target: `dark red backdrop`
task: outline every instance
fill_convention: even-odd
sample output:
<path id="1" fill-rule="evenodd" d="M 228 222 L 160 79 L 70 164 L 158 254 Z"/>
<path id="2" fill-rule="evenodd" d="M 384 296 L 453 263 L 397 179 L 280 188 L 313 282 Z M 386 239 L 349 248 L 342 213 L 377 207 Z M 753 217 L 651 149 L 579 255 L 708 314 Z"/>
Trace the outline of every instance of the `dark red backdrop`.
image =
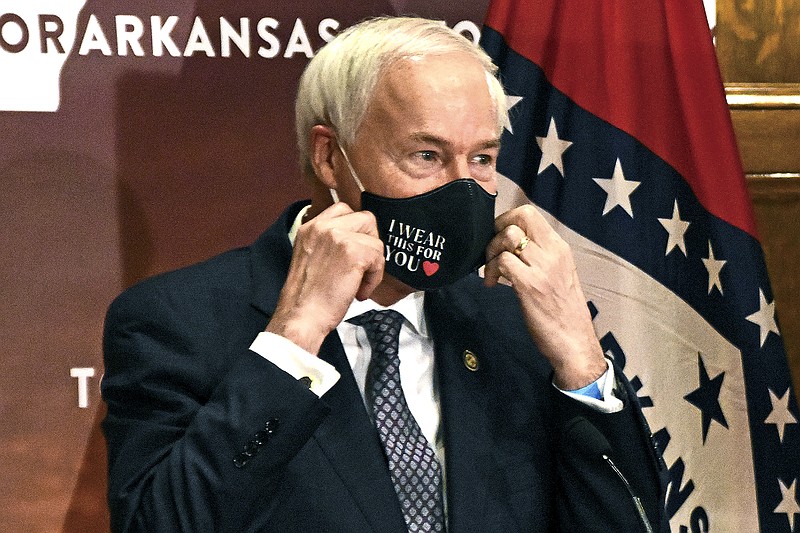
<path id="1" fill-rule="evenodd" d="M 288 202 L 304 197 L 307 192 L 296 169 L 293 125 L 293 98 L 299 74 L 306 63 L 303 35 L 314 50 L 324 43 L 316 27 L 325 18 L 338 20 L 341 28 L 369 15 L 411 13 L 443 19 L 451 25 L 466 19 L 480 25 L 488 0 L 444 1 L 303 1 L 299 2 L 146 0 L 137 3 L 89 0 L 76 19 L 60 15 L 66 62 L 60 80 L 61 105 L 57 112 L 7 111 L 10 99 L 0 91 L 0 349 L 2 395 L 0 445 L 0 531 L 29 532 L 67 531 L 76 532 L 107 531 L 104 442 L 98 426 L 104 414 L 98 387 L 103 370 L 100 345 L 103 316 L 109 303 L 123 288 L 148 275 L 185 265 L 254 239 Z M 54 40 L 45 41 L 46 54 L 41 54 L 36 24 L 38 14 L 58 14 L 66 3 L 61 0 L 11 0 L 3 3 L 0 14 L 14 14 L 31 25 L 24 70 L 15 69 L 12 62 L 24 56 L 6 49 L 19 42 L 21 25 L 8 18 L 0 30 L 0 84 L 17 83 L 46 84 L 43 62 L 59 59 Z M 151 42 L 151 16 L 178 18 L 169 35 L 182 55 L 189 40 L 202 49 L 188 57 L 172 57 L 168 48 L 158 55 Z M 234 46 L 229 57 L 221 57 L 220 16 L 238 29 L 242 16 L 249 20 L 252 47 L 248 58 Z M 141 55 L 125 41 L 126 32 L 135 31 L 138 20 L 142 24 Z M 210 42 L 188 37 L 201 20 Z M 270 17 L 270 39 L 259 37 L 257 24 Z M 85 406 L 79 404 L 79 383 L 87 384 Z M 69 53 L 69 29 L 76 31 L 76 42 Z M 275 58 L 260 57 L 258 47 Z M 306 33 L 297 34 L 298 18 Z"/>

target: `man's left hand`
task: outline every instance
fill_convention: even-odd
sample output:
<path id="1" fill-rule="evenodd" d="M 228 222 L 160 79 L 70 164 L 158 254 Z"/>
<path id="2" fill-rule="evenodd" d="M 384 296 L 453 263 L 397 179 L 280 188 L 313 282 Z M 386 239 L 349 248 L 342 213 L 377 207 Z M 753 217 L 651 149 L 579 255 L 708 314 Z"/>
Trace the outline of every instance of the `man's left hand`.
<path id="1" fill-rule="evenodd" d="M 490 287 L 497 284 L 501 276 L 510 282 L 518 297 L 527 327 L 535 343 L 554 368 L 554 384 L 563 390 L 575 390 L 590 384 L 601 376 L 607 368 L 600 345 L 595 334 L 570 247 L 552 228 L 534 206 L 528 205 L 511 210 L 496 218 L 495 225 L 497 234 L 487 247 L 487 262 L 485 270 L 485 284 Z"/>

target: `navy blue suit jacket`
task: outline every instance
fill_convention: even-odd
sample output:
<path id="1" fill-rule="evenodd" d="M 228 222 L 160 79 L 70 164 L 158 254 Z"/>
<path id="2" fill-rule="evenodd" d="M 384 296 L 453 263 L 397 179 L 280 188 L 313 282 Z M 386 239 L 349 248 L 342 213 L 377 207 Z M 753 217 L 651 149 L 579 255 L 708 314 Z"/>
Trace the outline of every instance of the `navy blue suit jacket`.
<path id="1" fill-rule="evenodd" d="M 402 532 L 406 529 L 377 434 L 371 423 L 335 330 L 326 338 L 319 355 L 342 373 L 339 382 L 321 398 L 247 347 L 270 320 L 292 256 L 286 232 L 301 206 L 296 203 L 250 247 L 229 252 L 197 265 L 152 278 L 125 291 L 109 308 L 104 341 L 105 373 L 101 388 L 109 411 L 103 425 L 109 451 L 109 501 L 114 531 Z M 555 391 L 551 384 L 551 370 L 526 333 L 513 292 L 506 287 L 486 289 L 475 275 L 452 286 L 426 295 L 425 310 L 434 341 L 446 456 L 446 489 L 450 532 L 565 531 L 642 531 L 632 502 L 622 482 L 596 454 L 582 453 L 581 446 L 562 435 L 565 421 L 583 415 L 609 439 L 615 460 L 641 498 L 656 529 L 667 527 L 663 514 L 663 465 L 653 448 L 649 432 L 627 381 L 618 373 L 619 391 L 626 408 L 617 414 L 599 414 Z M 477 355 L 480 367 L 474 372 L 464 364 L 465 349 Z"/>

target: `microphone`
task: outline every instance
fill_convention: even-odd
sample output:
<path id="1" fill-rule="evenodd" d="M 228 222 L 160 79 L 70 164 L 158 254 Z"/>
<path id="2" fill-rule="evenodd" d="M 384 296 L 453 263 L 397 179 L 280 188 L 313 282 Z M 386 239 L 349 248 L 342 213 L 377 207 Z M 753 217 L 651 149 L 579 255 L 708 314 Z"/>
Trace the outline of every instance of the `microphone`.
<path id="1" fill-rule="evenodd" d="M 642 523 L 647 533 L 654 533 L 640 499 L 634 492 L 628 481 L 609 456 L 612 450 L 609 442 L 601 432 L 584 417 L 579 416 L 572 419 L 565 424 L 564 434 L 576 444 L 581 452 L 588 458 L 595 459 L 600 456 L 616 474 L 625 486 L 637 510 Z"/>

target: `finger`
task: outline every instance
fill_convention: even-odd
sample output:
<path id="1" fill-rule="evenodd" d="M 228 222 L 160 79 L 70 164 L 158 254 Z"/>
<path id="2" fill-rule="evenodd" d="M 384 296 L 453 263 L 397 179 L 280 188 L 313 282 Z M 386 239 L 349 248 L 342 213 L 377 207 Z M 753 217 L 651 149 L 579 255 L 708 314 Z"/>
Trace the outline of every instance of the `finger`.
<path id="1" fill-rule="evenodd" d="M 362 210 L 362 211 L 355 212 L 350 215 L 347 215 L 347 219 L 348 223 L 352 224 L 353 231 L 367 234 L 379 239 L 379 234 L 377 225 L 377 221 L 374 214 L 369 211 Z"/>
<path id="2" fill-rule="evenodd" d="M 502 283 L 506 280 L 508 285 L 512 286 L 518 294 L 525 291 L 525 287 L 536 281 L 536 277 L 542 272 L 537 269 L 532 269 L 511 252 L 503 252 L 492 261 L 491 264 L 487 264 L 486 273 L 486 285 L 491 286 Z"/>
<path id="3" fill-rule="evenodd" d="M 511 225 L 515 225 L 522 229 L 525 234 L 532 240 L 538 244 L 546 246 L 547 241 L 552 239 L 556 233 L 536 207 L 529 204 L 510 210 L 496 218 L 495 225 L 497 231 Z"/>
<path id="4" fill-rule="evenodd" d="M 336 202 L 326 208 L 312 219 L 318 221 L 330 219 L 342 216 L 354 212 L 350 206 L 344 202 Z"/>
<path id="5" fill-rule="evenodd" d="M 357 299 L 362 301 L 370 297 L 372 293 L 382 280 L 385 268 L 384 247 L 383 242 L 378 238 L 366 235 L 359 235 L 359 245 L 363 247 L 361 252 L 365 260 L 362 264 L 363 272 L 361 281 L 355 296 Z"/>
<path id="6" fill-rule="evenodd" d="M 490 261 L 506 250 L 512 252 L 525 240 L 526 236 L 525 232 L 518 225 L 511 224 L 498 232 L 488 245 L 486 251 L 487 260 Z"/>
<path id="7" fill-rule="evenodd" d="M 542 216 L 533 205 L 527 204 L 510 210 L 503 213 L 495 219 L 495 227 L 498 232 L 508 226 L 513 224 L 518 226 L 525 231 L 532 230 L 536 223 L 535 219 L 540 218 L 543 220 Z"/>
<path id="8" fill-rule="evenodd" d="M 360 285 L 356 293 L 355 297 L 360 301 L 368 299 L 372 293 L 382 281 L 384 272 L 385 262 L 382 255 L 379 255 L 380 260 L 373 261 L 370 267 L 365 272 Z"/>
<path id="9" fill-rule="evenodd" d="M 501 261 L 514 261 L 521 263 L 511 252 L 505 250 L 486 263 L 484 270 L 484 284 L 488 287 L 493 287 L 499 283 L 503 283 L 503 274 L 501 270 Z M 511 284 L 511 281 L 506 278 L 507 284 Z"/>
<path id="10" fill-rule="evenodd" d="M 500 274 L 500 267 L 497 265 L 499 256 L 498 256 L 485 264 L 483 268 L 483 284 L 488 287 L 493 287 L 499 283 L 505 285 L 511 286 L 511 282 L 509 281 Z M 508 253 L 507 251 L 502 253 Z"/>
<path id="11" fill-rule="evenodd" d="M 320 234 L 334 232 L 341 232 L 363 234 L 369 235 L 375 238 L 379 238 L 376 219 L 374 215 L 368 211 L 353 211 L 344 203 L 342 209 L 329 211 L 333 206 L 329 207 L 319 215 L 307 223 L 301 226 L 300 232 L 305 233 L 311 232 Z"/>

